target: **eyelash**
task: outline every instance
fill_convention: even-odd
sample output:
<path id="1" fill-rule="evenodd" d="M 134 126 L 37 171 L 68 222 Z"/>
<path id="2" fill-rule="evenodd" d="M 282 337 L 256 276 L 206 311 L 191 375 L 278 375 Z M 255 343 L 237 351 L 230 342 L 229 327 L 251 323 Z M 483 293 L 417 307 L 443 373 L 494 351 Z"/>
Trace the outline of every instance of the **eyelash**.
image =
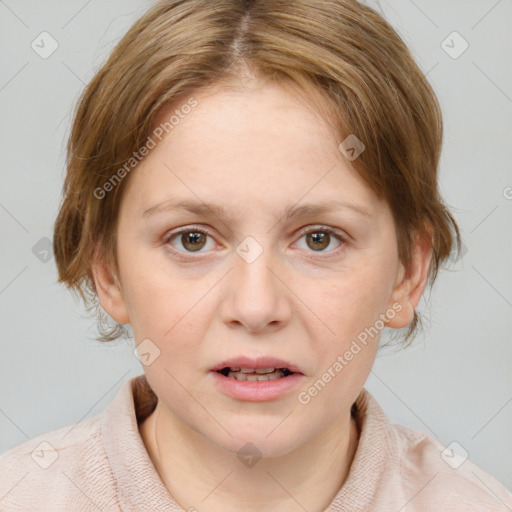
<path id="1" fill-rule="evenodd" d="M 170 249 L 177 258 L 186 261 L 190 261 L 196 259 L 193 255 L 195 253 L 186 253 L 176 250 L 168 244 L 175 238 L 184 233 L 192 232 L 197 233 L 201 233 L 214 239 L 213 235 L 203 228 L 191 225 L 177 230 L 165 237 L 164 243 L 170 247 Z M 333 253 L 328 256 L 319 256 L 322 258 L 331 257 L 337 255 L 344 250 L 348 242 L 346 238 L 340 234 L 337 230 L 326 226 L 321 226 L 301 231 L 299 239 L 311 233 L 324 232 L 337 239 L 341 243 L 338 247 L 330 251 L 318 251 L 317 255 L 324 252 Z M 185 256 L 182 254 L 191 254 L 191 256 Z M 313 258 L 317 256 L 309 256 Z M 314 253 L 316 251 L 310 251 Z"/>

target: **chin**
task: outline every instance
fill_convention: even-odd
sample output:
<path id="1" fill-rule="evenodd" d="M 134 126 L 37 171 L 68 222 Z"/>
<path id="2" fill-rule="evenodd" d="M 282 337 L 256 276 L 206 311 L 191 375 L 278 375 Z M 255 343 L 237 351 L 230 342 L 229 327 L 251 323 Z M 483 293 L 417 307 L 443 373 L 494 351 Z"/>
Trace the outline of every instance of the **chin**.
<path id="1" fill-rule="evenodd" d="M 262 457 L 267 458 L 277 457 L 286 455 L 298 447 L 302 443 L 296 434 L 280 427 L 276 428 L 279 422 L 272 421 L 267 423 L 261 422 L 257 424 L 246 425 L 240 424 L 227 427 L 229 432 L 237 432 L 231 437 L 227 436 L 217 440 L 211 439 L 226 450 L 231 452 L 240 458 L 246 455 L 251 455 L 258 458 Z"/>

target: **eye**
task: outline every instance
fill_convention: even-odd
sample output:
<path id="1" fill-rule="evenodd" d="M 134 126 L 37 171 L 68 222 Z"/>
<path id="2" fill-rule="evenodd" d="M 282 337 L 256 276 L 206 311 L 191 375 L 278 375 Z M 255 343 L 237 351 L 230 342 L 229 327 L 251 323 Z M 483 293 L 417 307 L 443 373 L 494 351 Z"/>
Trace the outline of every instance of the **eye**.
<path id="1" fill-rule="evenodd" d="M 210 237 L 209 233 L 203 229 L 197 227 L 189 226 L 172 233 L 166 238 L 165 243 L 170 245 L 178 251 L 178 253 L 196 253 L 201 251 L 201 249 L 205 247 L 208 237 Z M 178 244 L 186 250 L 184 251 L 176 247 Z"/>
<path id="2" fill-rule="evenodd" d="M 214 239 L 209 232 L 201 228 L 194 226 L 189 226 L 180 229 L 169 234 L 165 239 L 165 244 L 170 245 L 178 258 L 187 259 L 186 254 L 200 253 L 204 247 L 206 251 L 216 246 L 213 242 L 211 247 L 207 247 L 208 238 Z M 310 249 L 314 252 L 329 253 L 339 253 L 338 249 L 346 244 L 346 239 L 334 229 L 325 226 L 321 226 L 301 232 L 300 240 L 305 237 L 306 243 L 306 250 Z M 324 250 L 331 245 L 333 239 L 338 240 L 338 245 L 333 249 L 328 251 Z M 181 247 L 176 246 L 181 245 Z"/>
<path id="3" fill-rule="evenodd" d="M 306 246 L 314 252 L 338 252 L 336 249 L 343 245 L 346 241 L 344 237 L 337 233 L 337 231 L 328 227 L 323 226 L 312 229 L 311 228 L 302 233 L 301 239 L 305 237 Z M 325 249 L 330 246 L 334 238 L 336 240 L 340 243 L 332 250 L 326 251 Z"/>

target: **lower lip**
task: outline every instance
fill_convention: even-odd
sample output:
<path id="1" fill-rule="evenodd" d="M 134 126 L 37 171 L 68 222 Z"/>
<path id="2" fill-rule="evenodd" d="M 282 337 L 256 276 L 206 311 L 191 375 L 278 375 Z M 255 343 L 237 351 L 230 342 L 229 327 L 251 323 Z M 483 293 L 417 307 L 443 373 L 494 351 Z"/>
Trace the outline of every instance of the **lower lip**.
<path id="1" fill-rule="evenodd" d="M 232 378 L 227 377 L 216 371 L 212 371 L 215 384 L 220 391 L 236 399 L 256 402 L 273 400 L 281 397 L 300 385 L 305 376 L 299 373 L 294 373 L 288 376 L 277 379 L 264 381 L 242 381 Z"/>

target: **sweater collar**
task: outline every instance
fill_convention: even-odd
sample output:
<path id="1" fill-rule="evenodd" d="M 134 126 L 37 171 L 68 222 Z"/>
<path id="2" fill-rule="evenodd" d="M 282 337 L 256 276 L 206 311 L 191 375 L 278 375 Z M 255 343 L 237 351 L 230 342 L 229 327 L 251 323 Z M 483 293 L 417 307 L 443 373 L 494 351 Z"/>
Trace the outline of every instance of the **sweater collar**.
<path id="1" fill-rule="evenodd" d="M 373 501 L 379 493 L 379 486 L 386 467 L 393 466 L 397 456 L 392 447 L 390 431 L 391 426 L 381 407 L 369 392 L 363 387 L 353 406 L 353 414 L 355 418 L 359 433 L 358 445 L 347 477 L 344 483 L 324 512 L 366 512 L 370 510 L 374 510 Z"/>
<path id="2" fill-rule="evenodd" d="M 119 501 L 123 511 L 138 511 L 142 510 L 183 512 L 182 508 L 175 502 L 160 478 L 150 458 L 138 429 L 138 423 L 153 410 L 157 402 L 156 396 L 150 387 L 144 375 L 140 375 L 125 382 L 105 411 L 102 420 L 102 429 L 105 448 L 116 484 Z"/>

